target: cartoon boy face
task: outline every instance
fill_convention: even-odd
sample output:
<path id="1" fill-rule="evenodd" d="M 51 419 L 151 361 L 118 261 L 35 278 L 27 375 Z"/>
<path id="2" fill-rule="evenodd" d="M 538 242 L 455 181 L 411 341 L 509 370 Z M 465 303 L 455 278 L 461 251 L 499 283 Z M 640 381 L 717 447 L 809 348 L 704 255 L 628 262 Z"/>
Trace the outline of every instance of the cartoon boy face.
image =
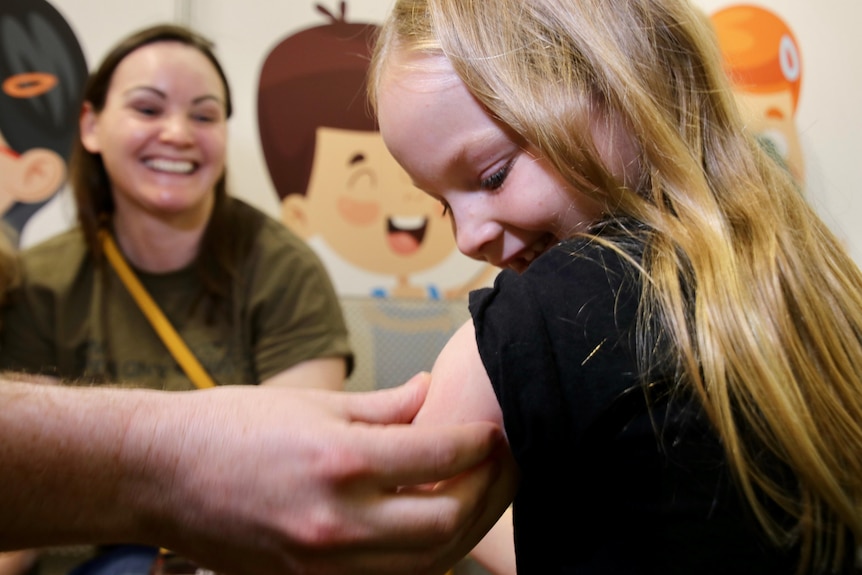
<path id="1" fill-rule="evenodd" d="M 306 195 L 290 194 L 282 202 L 282 218 L 285 224 L 305 239 L 318 234 L 340 257 L 354 265 L 372 272 L 400 276 L 422 271 L 442 262 L 456 250 L 450 223 L 440 204 L 412 185 L 407 175 L 387 150 L 379 132 L 318 127 L 313 164 Z"/>

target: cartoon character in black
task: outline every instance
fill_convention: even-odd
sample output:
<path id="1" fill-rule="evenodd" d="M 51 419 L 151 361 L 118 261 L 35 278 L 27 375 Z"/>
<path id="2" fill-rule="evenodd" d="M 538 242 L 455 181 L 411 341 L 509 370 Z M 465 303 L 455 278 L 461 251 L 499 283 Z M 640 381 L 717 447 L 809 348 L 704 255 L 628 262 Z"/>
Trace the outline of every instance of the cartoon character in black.
<path id="1" fill-rule="evenodd" d="M 0 212 L 5 230 L 15 242 L 29 219 L 61 188 L 66 179 L 66 163 L 77 128 L 80 95 L 87 75 L 87 65 L 82 49 L 72 29 L 61 14 L 45 0 L 0 0 Z"/>

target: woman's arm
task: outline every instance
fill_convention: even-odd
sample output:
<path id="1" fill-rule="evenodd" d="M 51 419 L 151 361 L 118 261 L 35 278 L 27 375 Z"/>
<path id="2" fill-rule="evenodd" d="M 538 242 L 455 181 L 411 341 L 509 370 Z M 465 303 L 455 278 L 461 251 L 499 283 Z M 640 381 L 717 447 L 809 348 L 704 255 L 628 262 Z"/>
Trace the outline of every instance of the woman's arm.
<path id="1" fill-rule="evenodd" d="M 319 358 L 304 361 L 273 376 L 263 381 L 262 385 L 271 385 L 300 388 L 305 387 L 339 391 L 343 390 L 347 375 L 346 360 L 342 357 L 332 358 Z"/>

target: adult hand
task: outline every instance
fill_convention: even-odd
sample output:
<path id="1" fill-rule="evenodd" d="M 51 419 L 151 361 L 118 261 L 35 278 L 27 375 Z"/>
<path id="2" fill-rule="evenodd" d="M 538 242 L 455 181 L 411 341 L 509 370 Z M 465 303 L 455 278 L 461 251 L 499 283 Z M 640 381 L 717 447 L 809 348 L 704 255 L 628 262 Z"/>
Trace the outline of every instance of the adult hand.
<path id="1" fill-rule="evenodd" d="M 483 495 L 496 478 L 497 467 L 492 454 L 502 437 L 497 426 L 479 423 L 444 427 L 416 427 L 408 425 L 423 403 L 427 389 L 427 373 L 399 388 L 371 393 L 340 393 L 312 390 L 249 388 L 227 388 L 162 396 L 157 419 L 140 410 L 129 427 L 122 456 L 125 468 L 132 470 L 119 499 L 144 512 L 145 542 L 168 547 L 218 572 L 257 575 L 296 573 L 334 574 L 357 573 L 392 574 L 441 572 L 469 549 L 459 548 L 459 540 L 479 523 L 484 507 Z M 439 482 L 460 475 L 437 490 L 414 490 L 401 487 Z M 171 470 L 169 487 L 165 485 L 165 469 Z M 176 449 L 153 449 L 162 445 L 176 445 Z"/>

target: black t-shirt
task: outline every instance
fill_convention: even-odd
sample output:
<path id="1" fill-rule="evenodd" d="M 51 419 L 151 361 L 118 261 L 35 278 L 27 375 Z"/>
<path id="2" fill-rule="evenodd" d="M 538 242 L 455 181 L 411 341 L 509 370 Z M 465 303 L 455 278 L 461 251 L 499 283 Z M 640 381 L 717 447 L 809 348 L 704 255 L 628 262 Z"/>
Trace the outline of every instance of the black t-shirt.
<path id="1" fill-rule="evenodd" d="M 592 573 L 766 574 L 795 572 L 793 553 L 781 553 L 768 543 L 741 502 L 718 441 L 696 402 L 673 389 L 673 362 L 641 374 L 635 352 L 635 329 L 641 285 L 635 268 L 614 251 L 583 239 L 565 242 L 539 258 L 521 275 L 504 270 L 493 287 L 472 292 L 470 302 L 480 354 L 501 406 L 507 435 L 523 477 L 513 508 L 518 572 L 523 574 Z M 669 348 L 655 329 L 654 347 L 667 355 Z"/>

